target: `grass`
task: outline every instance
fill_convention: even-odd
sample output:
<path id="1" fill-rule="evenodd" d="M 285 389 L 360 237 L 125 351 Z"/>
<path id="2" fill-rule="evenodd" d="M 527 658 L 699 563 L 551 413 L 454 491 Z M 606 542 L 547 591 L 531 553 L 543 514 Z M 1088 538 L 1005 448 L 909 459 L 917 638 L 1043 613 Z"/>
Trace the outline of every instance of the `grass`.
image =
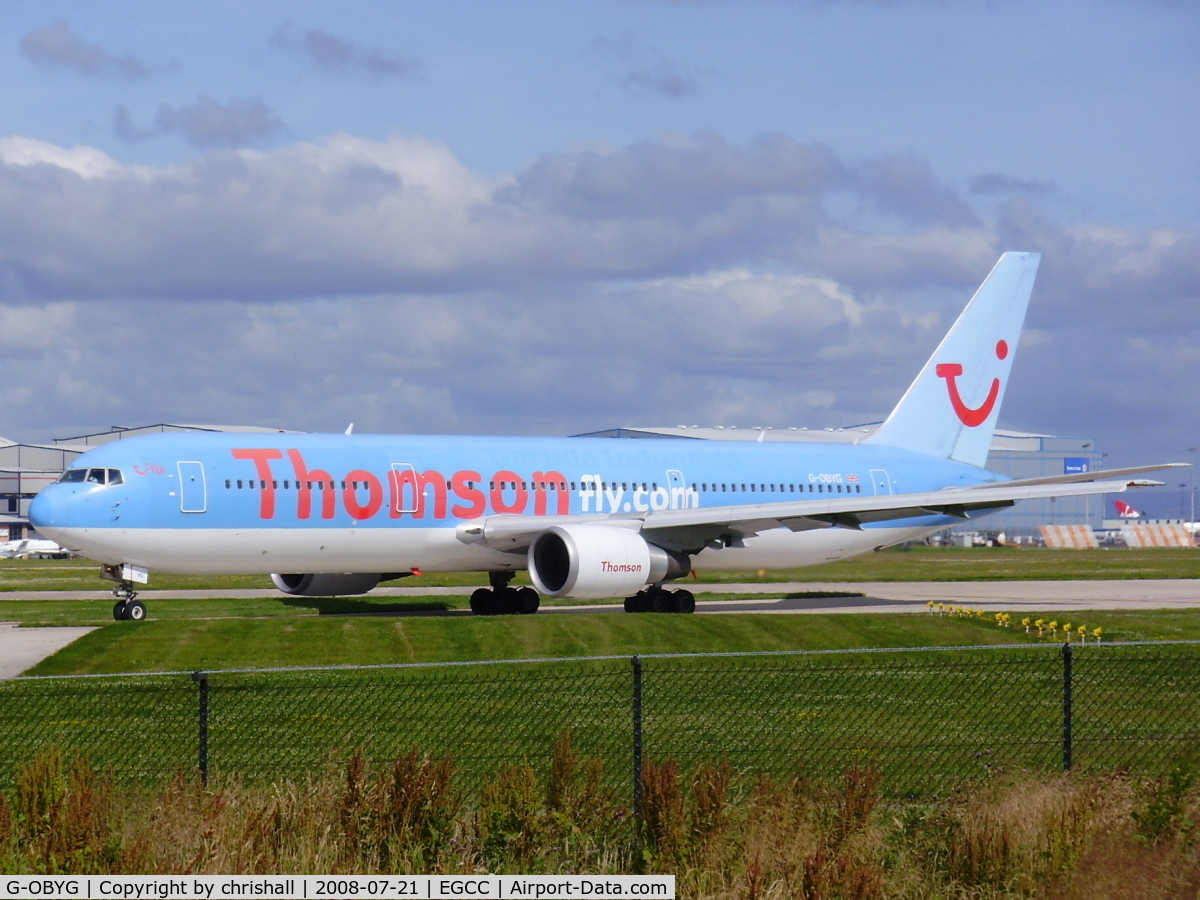
<path id="1" fill-rule="evenodd" d="M 1037 637 L 978 618 L 965 619 L 919 614 L 764 615 L 729 613 L 716 616 L 639 615 L 576 613 L 522 617 L 299 617 L 290 619 L 233 617 L 187 620 L 160 619 L 135 625 L 111 622 L 35 666 L 28 675 L 94 674 L 232 668 L 506 660 L 616 655 L 983 645 L 1037 642 Z M 1089 627 L 1103 627 L 1107 640 L 1200 638 L 1200 610 L 1157 613 L 1098 613 L 1085 617 Z M 160 606 L 182 601 L 158 601 Z"/>
<path id="2" fill-rule="evenodd" d="M 643 657 L 643 736 L 647 753 L 696 763 L 720 754 L 738 768 L 777 773 L 797 764 L 824 776 L 860 753 L 876 759 L 882 773 L 918 794 L 992 771 L 1051 770 L 1062 765 L 1063 664 L 1059 647 L 1048 639 L 1042 647 L 897 651 L 880 655 L 853 649 L 836 655 Z M 608 659 L 400 668 L 318 669 L 208 674 L 208 747 L 214 769 L 254 779 L 319 768 L 334 753 L 358 746 L 377 762 L 411 745 L 433 754 L 452 753 L 476 782 L 491 773 L 500 760 L 532 759 L 563 728 L 571 729 L 588 752 L 628 753 L 633 669 L 627 655 Z M 93 672 L 107 658 L 127 668 L 154 670 L 160 653 L 190 660 L 184 674 L 0 682 L 0 729 L 9 745 L 0 748 L 0 768 L 23 748 L 55 741 L 85 749 L 99 764 L 119 763 L 126 778 L 144 779 L 196 764 L 199 694 L 187 668 L 210 669 L 196 654 L 196 632 L 146 626 L 99 630 L 84 656 Z M 1088 770 L 1117 766 L 1154 772 L 1194 744 L 1200 725 L 1200 648 L 1190 644 L 1149 647 L 1112 644 L 1078 648 L 1075 661 L 1075 764 Z M 562 647 L 561 638 L 540 629 L 563 627 L 573 640 L 584 632 L 575 615 L 540 619 L 473 619 L 456 647 L 431 648 L 437 633 L 407 626 L 431 620 L 405 620 L 368 632 L 358 627 L 378 620 L 320 621 L 323 644 L 342 642 L 366 665 L 382 636 L 392 661 L 460 655 L 468 659 L 545 657 L 545 646 Z M 672 649 L 682 632 L 722 649 L 769 634 L 760 623 L 781 617 L 594 617 L 600 627 L 642 621 L 647 634 L 609 632 L 613 653 L 636 641 L 639 654 Z M 871 627 L 943 629 L 957 625 L 962 643 L 1013 640 L 1012 633 L 971 621 L 917 615 L 863 625 L 861 616 L 838 616 L 812 643 L 860 646 L 906 638 L 913 646 L 929 645 L 936 632 L 870 633 Z M 229 630 L 205 635 L 217 652 Z M 254 634 L 239 639 L 253 647 Z"/>
<path id="3" fill-rule="evenodd" d="M 769 615 L 726 613 L 719 616 L 636 615 L 580 613 L 510 617 L 438 616 L 270 616 L 253 612 L 260 601 L 159 601 L 155 603 L 156 619 L 140 624 L 112 622 L 106 602 L 95 614 L 99 628 L 35 666 L 28 675 L 63 675 L 215 669 L 551 658 L 616 655 L 947 646 L 1058 642 L 1024 633 L 1020 626 L 1000 629 L 991 618 L 900 614 Z M 1200 639 L 1199 610 L 1097 611 L 1068 616 L 1048 612 L 1044 617 L 1102 628 L 1106 642 Z M 0 619 L 8 614 L 0 603 Z M 209 617 L 192 617 L 203 610 Z"/>

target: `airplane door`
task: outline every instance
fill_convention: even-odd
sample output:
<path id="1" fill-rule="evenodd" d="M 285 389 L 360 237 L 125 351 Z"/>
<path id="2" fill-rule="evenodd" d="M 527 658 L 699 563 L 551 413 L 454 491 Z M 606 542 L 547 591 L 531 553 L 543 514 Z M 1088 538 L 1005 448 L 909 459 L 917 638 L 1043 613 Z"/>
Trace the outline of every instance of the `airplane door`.
<path id="1" fill-rule="evenodd" d="M 667 475 L 670 498 L 670 508 L 674 509 L 687 508 L 687 493 L 684 481 L 683 473 L 679 470 L 667 470 L 666 475 Z"/>
<path id="2" fill-rule="evenodd" d="M 893 493 L 890 479 L 886 470 L 880 469 L 871 469 L 870 474 L 872 479 L 875 495 L 890 495 Z"/>
<path id="3" fill-rule="evenodd" d="M 405 463 L 392 463 L 391 468 L 393 512 L 397 514 L 416 514 L 421 506 L 421 499 L 419 495 L 421 485 L 413 464 Z"/>
<path id="4" fill-rule="evenodd" d="M 181 513 L 205 513 L 207 504 L 206 484 L 203 464 L 197 461 L 179 461 L 177 465 L 180 483 L 180 493 Z"/>

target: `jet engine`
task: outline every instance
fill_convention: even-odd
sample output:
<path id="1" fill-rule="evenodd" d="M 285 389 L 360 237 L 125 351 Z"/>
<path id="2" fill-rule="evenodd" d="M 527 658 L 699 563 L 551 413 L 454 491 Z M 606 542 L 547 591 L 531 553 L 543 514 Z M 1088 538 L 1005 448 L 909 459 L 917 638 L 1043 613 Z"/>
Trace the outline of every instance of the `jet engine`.
<path id="1" fill-rule="evenodd" d="M 539 592 L 548 596 L 581 599 L 596 599 L 626 597 L 651 584 L 686 574 L 690 568 L 687 557 L 650 544 L 636 532 L 624 528 L 601 525 L 581 524 L 551 527 L 538 535 L 528 549 L 527 562 L 532 581 Z"/>
<path id="2" fill-rule="evenodd" d="M 271 578 L 276 587 L 283 592 L 294 595 L 312 597 L 364 594 L 375 588 L 384 577 L 380 574 L 360 573 L 347 573 L 343 574 L 272 574 Z"/>

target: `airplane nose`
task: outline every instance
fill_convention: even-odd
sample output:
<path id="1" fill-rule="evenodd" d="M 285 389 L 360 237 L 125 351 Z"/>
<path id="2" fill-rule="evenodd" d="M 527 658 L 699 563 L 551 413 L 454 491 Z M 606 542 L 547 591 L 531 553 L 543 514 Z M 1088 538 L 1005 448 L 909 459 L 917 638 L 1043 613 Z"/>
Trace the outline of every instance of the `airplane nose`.
<path id="1" fill-rule="evenodd" d="M 55 529 L 65 528 L 68 524 L 68 507 L 67 498 L 54 486 L 50 486 L 34 497 L 29 508 L 29 518 L 31 523 L 40 533 L 49 538 L 53 539 Z"/>

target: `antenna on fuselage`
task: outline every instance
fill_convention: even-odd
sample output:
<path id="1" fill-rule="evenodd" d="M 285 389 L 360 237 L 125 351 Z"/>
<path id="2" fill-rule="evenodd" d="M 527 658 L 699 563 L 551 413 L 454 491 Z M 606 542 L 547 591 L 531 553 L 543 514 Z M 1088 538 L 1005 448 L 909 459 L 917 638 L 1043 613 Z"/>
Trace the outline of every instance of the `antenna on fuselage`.
<path id="1" fill-rule="evenodd" d="M 354 424 L 355 423 L 350 423 L 348 427 L 344 433 L 347 435 L 351 435 L 353 430 Z"/>

